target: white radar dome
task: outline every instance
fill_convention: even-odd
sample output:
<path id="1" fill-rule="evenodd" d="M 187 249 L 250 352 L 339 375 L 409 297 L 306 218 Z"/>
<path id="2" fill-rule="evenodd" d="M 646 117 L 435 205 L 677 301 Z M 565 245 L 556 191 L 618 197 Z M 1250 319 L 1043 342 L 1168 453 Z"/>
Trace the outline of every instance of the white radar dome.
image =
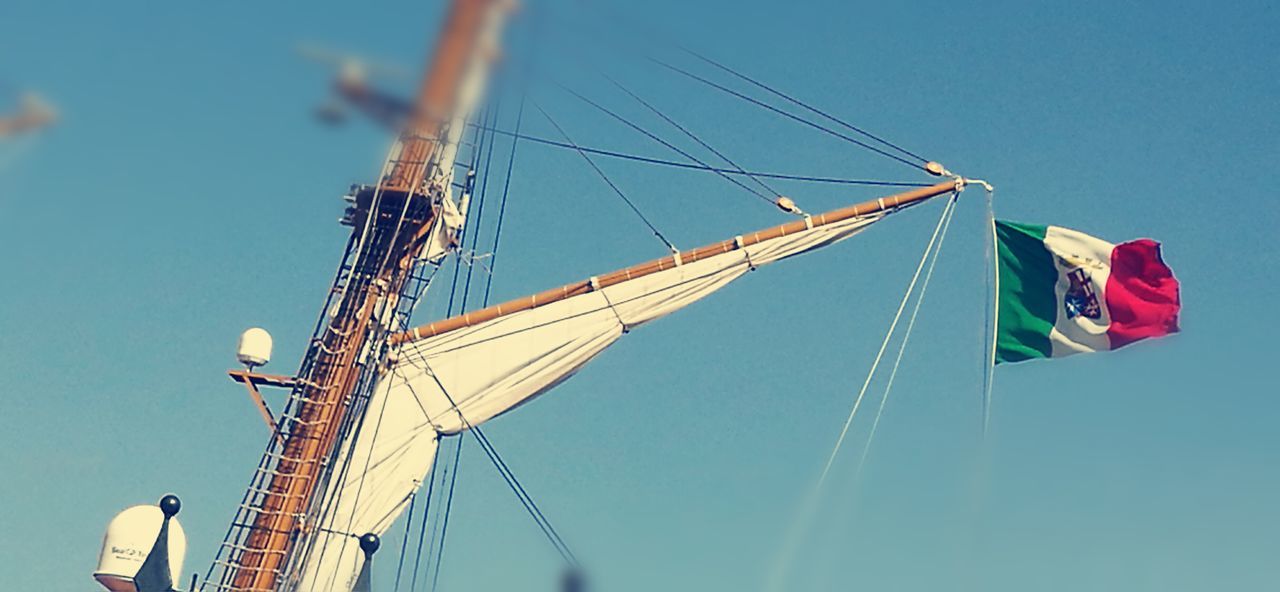
<path id="1" fill-rule="evenodd" d="M 108 524 L 98 565 L 93 575 L 100 584 L 112 592 L 136 592 L 134 578 L 157 540 L 165 515 L 157 505 L 139 505 L 124 510 Z M 171 577 L 174 582 L 180 581 L 180 574 L 186 550 L 186 536 L 176 517 L 170 519 L 168 538 L 168 547 Z"/>
<path id="2" fill-rule="evenodd" d="M 250 368 L 267 364 L 270 360 L 273 344 L 271 336 L 265 329 L 255 327 L 244 331 L 240 337 L 237 350 L 237 358 L 239 362 Z"/>

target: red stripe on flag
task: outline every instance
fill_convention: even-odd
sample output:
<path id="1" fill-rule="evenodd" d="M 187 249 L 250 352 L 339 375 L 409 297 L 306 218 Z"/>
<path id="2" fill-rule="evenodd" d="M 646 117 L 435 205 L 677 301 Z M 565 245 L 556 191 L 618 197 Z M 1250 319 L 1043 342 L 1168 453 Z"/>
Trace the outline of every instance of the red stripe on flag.
<path id="1" fill-rule="evenodd" d="M 1161 336 L 1177 332 L 1180 307 L 1179 284 L 1172 271 L 1162 260 L 1159 243 L 1148 238 L 1117 245 L 1111 255 L 1111 272 L 1106 286 L 1105 297 L 1111 320 L 1108 332 L 1111 348 L 1115 349 L 1142 339 Z"/>

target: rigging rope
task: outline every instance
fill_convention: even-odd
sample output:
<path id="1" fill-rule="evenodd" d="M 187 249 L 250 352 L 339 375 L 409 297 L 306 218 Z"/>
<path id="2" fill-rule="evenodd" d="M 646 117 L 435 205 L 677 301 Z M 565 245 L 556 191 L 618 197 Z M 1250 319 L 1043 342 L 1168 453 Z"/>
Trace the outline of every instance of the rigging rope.
<path id="1" fill-rule="evenodd" d="M 502 232 L 514 164 L 517 150 L 518 142 L 516 137 L 512 137 L 511 147 L 508 159 L 498 217 L 496 222 L 493 240 L 491 248 L 490 272 L 487 278 L 482 303 L 482 308 L 488 306 L 500 240 Z M 526 95 L 522 92 L 517 112 L 515 127 L 515 134 L 519 134 L 523 120 Z"/>
<path id="2" fill-rule="evenodd" d="M 416 588 L 419 566 L 422 555 L 422 544 L 426 534 L 429 521 L 429 513 L 433 506 L 431 502 L 435 483 L 435 477 L 433 473 L 428 475 L 428 489 L 426 493 L 420 528 L 417 541 L 417 546 L 412 574 L 410 578 L 410 588 L 411 592 Z M 437 446 L 433 456 L 432 467 L 436 467 L 439 459 L 439 447 Z M 397 581 L 395 589 L 398 592 L 399 588 L 399 574 L 397 574 Z M 406 536 L 410 529 L 406 524 Z"/>
<path id="3" fill-rule="evenodd" d="M 492 133 L 488 133 L 487 152 L 482 170 L 482 178 L 478 196 L 475 231 L 472 235 L 471 250 L 473 254 L 480 236 L 480 229 L 479 225 L 483 219 L 485 201 L 494 147 L 496 143 Z M 472 276 L 475 266 L 470 264 L 468 267 L 460 310 L 465 311 L 469 295 Z M 493 108 L 494 114 L 492 124 L 496 122 L 499 111 L 499 101 L 495 99 Z"/>
<path id="4" fill-rule="evenodd" d="M 416 269 L 410 272 L 401 293 L 411 302 L 407 312 L 399 308 L 404 301 L 399 299 L 382 299 L 374 318 L 385 318 L 390 311 L 395 319 L 407 320 L 410 312 L 429 287 L 435 275 L 436 267 L 432 264 L 430 273 L 423 278 Z M 353 393 L 353 398 L 349 405 L 354 410 L 340 427 L 338 439 L 349 441 L 348 455 L 354 454 L 358 440 L 367 425 L 355 418 L 364 416 L 370 396 L 365 387 L 372 388 L 373 378 L 362 373 Z M 335 507 L 339 506 L 346 489 L 339 489 L 336 496 L 329 497 L 315 510 L 310 513 L 318 521 L 323 521 Z M 355 516 L 351 514 L 345 527 L 338 532 L 320 527 L 318 531 L 348 535 L 340 542 L 339 555 L 344 554 L 348 544 L 360 534 L 351 532 Z M 355 461 L 349 457 L 340 467 L 336 474 L 329 473 L 321 483 L 344 483 Z M 365 459 L 365 470 L 361 471 L 353 503 L 359 505 L 372 455 L 372 448 Z M 304 564 L 310 561 L 316 546 L 316 539 L 308 539 L 300 560 Z M 319 546 L 319 555 L 315 560 L 316 564 L 323 561 L 331 542 L 326 536 Z M 379 413 L 372 435 L 373 440 L 377 439 L 383 420 L 384 407 Z M 369 351 L 376 351 L 381 338 L 385 336 L 375 333 Z M 403 210 L 394 233 L 399 234 L 407 210 Z M 336 447 L 330 457 L 336 462 L 343 457 Z M 338 572 L 334 571 L 327 586 L 332 587 Z M 416 280 L 417 288 L 408 287 Z M 327 518 L 331 523 L 335 518 Z"/>
<path id="5" fill-rule="evenodd" d="M 440 559 L 443 554 L 444 542 L 460 458 L 461 438 L 450 466 L 439 466 L 439 446 L 437 446 L 428 483 L 427 504 L 424 508 L 418 537 L 413 570 L 410 580 L 410 592 L 416 591 L 424 541 L 427 537 L 430 509 L 436 508 L 436 528 L 432 531 L 427 551 L 427 573 L 432 573 L 432 584 L 433 590 L 438 580 Z M 491 161 L 493 138 L 492 125 L 497 121 L 496 102 L 494 106 L 486 105 L 481 113 L 482 125 L 467 124 L 474 129 L 467 178 L 462 191 L 469 195 L 475 188 L 475 172 L 485 151 L 486 140 L 490 144 L 488 152 Z M 443 510 L 430 502 L 435 486 L 437 472 L 443 488 L 444 478 L 451 478 Z M 451 316 L 457 294 L 461 264 L 456 258 L 446 314 Z M 474 217 L 469 209 L 467 213 L 468 220 L 463 227 L 464 234 L 474 224 L 478 226 L 480 216 L 483 212 L 484 194 L 483 189 L 477 197 L 478 203 Z M 464 284 L 464 293 L 461 306 L 465 309 L 466 289 Z M 487 163 L 483 167 L 486 181 L 488 168 Z M 441 497 L 446 495 L 442 490 Z"/>
<path id="6" fill-rule="evenodd" d="M 863 136 L 895 150 L 918 161 L 922 164 L 927 163 L 927 159 L 854 125 L 774 88 L 760 81 L 735 70 L 724 64 L 686 47 L 680 46 L 680 50 L 715 67 L 796 105 Z"/>
<path id="7" fill-rule="evenodd" d="M 356 489 L 353 505 L 358 506 L 364 487 L 369 467 L 372 461 L 374 447 L 371 445 L 364 462 L 364 468 L 360 475 L 359 481 Z M 352 532 L 352 526 L 355 520 L 355 514 L 353 511 L 347 518 L 347 523 L 342 532 L 349 535 L 342 540 L 342 544 L 339 549 L 339 558 L 345 553 L 347 544 L 361 535 Z M 372 434 L 371 441 L 377 441 L 387 407 L 383 405 L 379 412 Z M 355 430 L 351 438 L 351 451 L 355 450 L 357 441 L 364 427 L 363 421 Z M 349 458 L 338 475 L 338 483 L 343 482 L 353 462 Z M 332 590 L 335 586 L 338 570 L 334 570 L 330 575 L 327 587 Z M 327 542 L 321 546 L 320 555 L 316 561 L 321 563 L 329 546 Z M 341 489 L 339 495 L 333 500 L 333 505 L 337 506 L 341 498 Z"/>
<path id="8" fill-rule="evenodd" d="M 945 222 L 932 253 L 931 259 L 906 327 L 887 381 L 883 391 L 880 403 L 865 444 L 854 473 L 854 482 L 857 483 L 867 460 L 872 443 L 876 434 L 910 337 L 912 333 L 928 287 L 935 269 L 942 246 L 955 212 L 954 202 L 955 198 L 951 197 L 950 209 L 945 215 Z"/>
<path id="9" fill-rule="evenodd" d="M 956 198 L 954 194 L 947 203 L 908 286 L 907 291 L 895 313 L 894 317 L 866 378 L 856 398 L 853 406 L 829 455 L 817 485 L 819 489 L 823 486 L 846 437 L 863 399 L 895 331 L 910 297 L 913 292 L 942 229 L 954 205 Z"/>
<path id="10" fill-rule="evenodd" d="M 426 548 L 426 564 L 422 579 L 427 579 L 436 562 L 435 542 L 439 540 L 440 524 L 447 513 L 438 506 L 444 502 L 444 481 L 458 471 L 457 451 L 454 451 L 453 464 L 440 465 L 439 476 L 439 491 L 435 497 L 435 520 L 431 524 L 431 531 Z M 409 591 L 413 592 L 417 587 L 417 574 L 413 580 L 413 587 Z M 436 452 L 436 457 L 439 457 L 439 452 Z"/>
<path id="11" fill-rule="evenodd" d="M 687 136 L 734 168 L 739 173 L 748 177 L 771 195 L 778 196 L 780 193 L 762 181 L 758 176 L 748 172 L 726 155 L 712 146 L 688 129 L 680 124 L 660 110 L 625 87 L 613 78 L 605 75 L 603 76 L 618 88 Z"/>
<path id="12" fill-rule="evenodd" d="M 453 461 L 452 472 L 439 533 L 439 543 L 434 561 L 434 572 L 432 578 L 432 592 L 437 589 L 446 540 L 447 530 L 451 513 L 451 507 L 455 489 L 461 450 L 463 443 L 462 438 L 458 438 Z"/>
<path id="13" fill-rule="evenodd" d="M 417 492 L 415 486 L 415 491 L 410 494 L 410 504 L 406 514 L 406 522 L 397 564 L 396 575 L 393 590 L 398 591 L 403 570 L 407 547 L 413 523 L 413 516 L 416 504 Z"/>
<path id="14" fill-rule="evenodd" d="M 626 118 L 577 92 L 562 85 L 558 85 L 561 89 L 596 109 L 621 122 L 625 125 L 705 168 L 709 170 L 713 168 L 707 163 L 686 151 L 674 145 Z M 765 201 L 772 204 L 773 200 L 767 195 L 746 185 L 725 173 L 719 172 L 721 177 Z M 654 112 L 666 119 L 666 116 L 616 82 L 613 83 L 618 87 Z M 668 119 L 668 121 L 679 127 L 680 126 Z"/>
<path id="15" fill-rule="evenodd" d="M 653 233 L 661 241 L 673 252 L 678 252 L 677 248 L 665 237 L 590 157 L 587 153 L 580 148 L 550 114 L 535 101 L 530 99 L 533 105 L 577 152 L 588 164 L 640 219 Z"/>
<path id="16" fill-rule="evenodd" d="M 491 129 L 495 134 L 549 146 L 585 152 L 608 157 L 670 167 L 746 176 L 783 180 L 835 184 L 893 187 L 925 187 L 927 183 L 874 180 L 778 173 L 745 170 L 741 171 L 729 168 L 714 167 L 643 156 L 567 143 L 506 130 Z"/>
<path id="17" fill-rule="evenodd" d="M 984 345 L 988 347 L 988 357 L 984 360 L 983 377 L 982 421 L 982 437 L 985 442 L 989 430 L 991 401 L 993 389 L 995 360 L 998 336 L 999 302 L 999 280 L 998 243 L 993 206 L 994 188 L 987 184 L 986 209 L 987 223 L 990 229 L 990 241 L 986 246 L 986 261 L 988 266 L 988 288 L 991 304 L 983 307 L 987 315 L 984 331 L 986 333 Z"/>
<path id="18" fill-rule="evenodd" d="M 452 410 L 456 413 L 465 431 L 472 433 L 503 479 L 547 538 L 570 566 L 575 568 L 579 566 L 577 559 L 558 532 L 538 507 L 536 503 L 478 426 L 472 425 L 434 371 L 423 361 L 423 368 L 449 403 Z"/>
<path id="19" fill-rule="evenodd" d="M 960 186 L 947 202 L 916 268 L 864 382 L 858 393 L 852 408 L 828 457 L 821 475 L 813 488 L 801 503 L 796 513 L 796 517 L 783 541 L 775 562 L 768 576 L 765 588 L 771 591 L 783 590 L 782 580 L 785 576 L 796 547 L 816 512 L 820 497 L 834 463 L 874 376 L 926 265 L 938 242 L 941 232 L 953 210 L 960 190 Z"/>
<path id="20" fill-rule="evenodd" d="M 523 123 L 529 84 L 528 77 L 532 71 L 539 44 L 540 30 L 538 26 L 540 15 L 529 20 L 529 49 L 522 54 L 525 56 L 524 69 L 525 78 L 519 83 L 520 94 L 514 127 L 503 184 L 503 189 L 490 252 L 491 256 L 489 270 L 482 299 L 482 308 L 487 307 L 489 303 L 497 256 L 504 223 L 519 138 Z"/>
<path id="21" fill-rule="evenodd" d="M 483 152 L 486 138 L 491 139 L 490 116 L 490 107 L 486 105 L 481 117 L 484 124 L 473 127 L 476 146 L 471 155 L 464 192 L 469 199 L 475 188 L 475 175 L 477 167 L 480 163 L 480 156 Z M 478 228 L 479 222 L 478 215 L 483 212 L 483 193 L 476 196 L 477 203 L 475 208 L 468 206 L 463 226 L 458 241 L 460 245 L 464 243 L 473 226 Z M 461 260 L 455 256 L 454 263 L 454 271 L 446 311 L 446 316 L 452 316 L 461 272 Z"/>
<path id="22" fill-rule="evenodd" d="M 776 107 L 664 61 L 648 56 L 649 61 L 703 84 L 793 120 L 876 153 L 916 169 L 921 169 L 920 164 L 884 150 L 825 126 Z"/>
<path id="23" fill-rule="evenodd" d="M 365 460 L 366 470 L 361 476 L 355 492 L 355 500 L 353 503 L 358 504 L 364 489 L 365 480 L 364 478 L 367 473 L 367 468 L 371 460 L 373 449 L 371 448 Z M 409 208 L 409 204 L 412 200 L 406 199 L 399 218 L 396 223 L 395 229 L 392 234 L 391 242 L 394 243 L 401 230 Z M 356 427 L 350 439 L 351 445 L 351 449 L 355 450 L 355 444 L 364 426 L 363 422 Z M 385 406 L 384 406 L 375 425 L 372 437 L 376 440 L 380 431 L 383 417 L 382 416 L 385 411 Z M 483 144 L 480 143 L 476 145 L 475 151 L 472 156 L 472 165 L 470 171 L 474 171 L 474 167 L 482 148 Z M 341 482 L 351 467 L 351 462 L 344 463 L 338 475 L 339 482 Z M 325 507 L 320 514 L 322 516 L 329 511 L 329 507 L 336 504 L 341 496 L 339 492 L 339 496 L 331 500 Z M 327 541 L 320 547 L 320 555 L 317 561 L 323 561 L 324 556 L 327 551 L 329 546 Z M 389 260 L 391 255 L 390 250 L 384 255 L 378 269 L 384 268 Z M 385 299 L 379 304 L 384 312 L 387 306 L 395 306 L 392 299 Z M 431 157 L 424 160 L 420 174 L 425 174 L 425 170 L 435 157 Z M 371 211 L 378 211 L 377 207 L 378 195 L 380 195 L 382 190 L 380 185 L 374 198 L 374 206 Z M 348 523 L 345 530 L 349 532 L 356 516 L 353 514 L 348 517 Z M 330 575 L 329 587 L 333 587 L 337 574 L 337 570 Z M 345 552 L 346 544 L 350 541 L 343 539 L 339 554 Z M 451 293 L 450 301 L 452 304 L 453 292 L 456 292 L 456 286 L 457 274 L 455 269 L 454 289 Z M 480 137 L 481 143 L 487 136 L 492 137 L 491 133 L 483 135 L 477 132 Z M 492 110 L 487 107 L 483 116 L 487 118 Z M 344 434 L 340 437 L 346 437 L 346 433 L 350 430 L 350 427 L 344 427 Z M 427 281 L 428 285 L 434 276 L 434 270 Z M 381 318 L 382 314 L 380 311 L 375 317 Z M 312 550 L 308 547 L 307 554 L 309 555 Z M 357 248 L 363 249 L 363 244 Z M 469 179 L 472 174 L 469 172 Z M 490 147 L 490 156 L 492 151 Z M 374 218 L 373 215 L 368 218 Z M 321 346 L 323 349 L 323 342 Z"/>
<path id="24" fill-rule="evenodd" d="M 498 102 L 486 106 L 481 116 L 483 124 L 475 127 L 475 144 L 471 155 L 465 192 L 471 195 L 475 190 L 475 171 L 480 168 L 483 174 L 479 192 L 474 195 L 476 203 L 474 210 L 469 207 L 463 229 L 464 236 L 459 239 L 460 244 L 465 241 L 465 234 L 474 230 L 472 241 L 473 250 L 479 238 L 479 228 L 483 215 L 488 177 L 495 142 L 493 128 L 498 119 Z M 452 463 L 441 476 L 442 487 L 444 478 L 450 478 L 447 493 L 440 494 L 444 497 L 444 508 L 437 511 L 437 528 L 432 533 L 428 551 L 427 569 L 431 574 L 431 591 L 436 589 L 440 572 L 452 503 L 460 461 L 462 441 L 459 437 L 453 456 Z M 454 255 L 454 273 L 445 316 L 452 316 L 457 295 L 462 263 L 460 256 Z M 470 287 L 472 268 L 468 267 L 468 271 L 462 286 L 462 294 L 458 309 L 465 310 Z M 414 587 L 417 582 L 417 570 L 415 564 Z M 481 162 L 481 154 L 485 155 L 483 166 Z"/>
<path id="25" fill-rule="evenodd" d="M 494 447 L 478 426 L 472 426 L 469 431 L 474 435 L 486 453 L 512 489 L 526 506 L 540 526 L 567 563 L 572 567 L 578 567 L 579 563 L 567 544 L 539 508 Z"/>
<path id="26" fill-rule="evenodd" d="M 930 262 L 913 307 L 909 321 L 905 329 L 890 373 L 882 394 L 879 406 L 854 472 L 852 482 L 853 491 L 850 499 L 846 500 L 846 507 L 855 504 L 860 486 L 862 473 L 868 459 L 870 450 L 882 418 L 906 348 L 914 327 L 950 225 L 956 209 L 952 207 L 931 256 Z M 830 520 L 832 524 L 841 524 L 845 520 L 838 518 Z M 834 553 L 828 555 L 827 561 L 834 560 Z"/>
<path id="27" fill-rule="evenodd" d="M 650 55 L 644 55 L 643 59 L 681 73 L 709 86 L 840 138 L 873 152 L 916 168 L 928 162 L 925 158 L 885 139 L 785 93 L 759 80 L 742 73 L 722 63 L 689 48 L 665 34 L 653 22 L 634 27 L 641 35 L 643 48 L 647 50 L 665 37 L 667 42 L 683 52 L 691 56 L 788 102 L 901 154 L 905 158 L 839 133 L 815 122 L 779 109 L 662 61 Z M 626 15 L 612 7 L 606 7 L 594 2 L 581 2 L 583 7 L 599 10 L 607 23 L 612 25 L 616 22 L 634 24 L 643 19 L 643 15 Z M 619 48 L 626 43 L 614 42 Z M 907 159 L 917 160 L 918 164 Z"/>

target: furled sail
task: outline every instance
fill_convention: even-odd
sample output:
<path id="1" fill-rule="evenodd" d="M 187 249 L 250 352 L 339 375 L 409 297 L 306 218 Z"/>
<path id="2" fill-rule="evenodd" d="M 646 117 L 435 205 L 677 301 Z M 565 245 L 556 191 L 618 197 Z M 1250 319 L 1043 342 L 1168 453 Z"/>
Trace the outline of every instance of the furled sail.
<path id="1" fill-rule="evenodd" d="M 559 385 L 631 329 L 690 305 L 757 267 L 829 245 L 855 235 L 890 212 L 959 187 L 957 183 L 944 183 L 747 235 L 421 327 L 397 336 L 389 367 L 376 388 L 359 429 L 353 432 L 354 444 L 344 443 L 345 478 L 332 480 L 326 495 L 331 507 L 320 524 L 327 536 L 302 566 L 302 589 L 349 590 L 362 561 L 355 537 L 368 531 L 381 535 L 400 514 L 430 467 L 440 435 L 457 434 L 506 412 Z"/>
<path id="2" fill-rule="evenodd" d="M 404 408 L 422 416 L 441 434 L 452 434 L 483 423 L 546 391 L 565 380 L 632 328 L 666 315 L 703 298 L 756 267 L 843 240 L 878 220 L 883 214 L 851 219 L 739 248 L 688 263 L 673 264 L 670 268 L 594 290 L 588 280 L 586 293 L 403 344 L 394 363 L 390 396 L 405 399 Z"/>
<path id="3" fill-rule="evenodd" d="M 438 434 L 423 414 L 403 405 L 409 397 L 398 395 L 388 396 L 388 391 L 398 391 L 389 376 L 377 389 L 371 399 L 362 425 L 351 433 L 355 446 L 345 443 L 335 466 L 340 468 L 333 477 L 323 500 L 325 507 L 311 547 L 302 558 L 300 568 L 294 572 L 299 582 L 293 589 L 300 591 L 351 591 L 364 559 L 356 537 L 371 532 L 381 536 L 404 510 L 430 468 L 437 448 Z"/>

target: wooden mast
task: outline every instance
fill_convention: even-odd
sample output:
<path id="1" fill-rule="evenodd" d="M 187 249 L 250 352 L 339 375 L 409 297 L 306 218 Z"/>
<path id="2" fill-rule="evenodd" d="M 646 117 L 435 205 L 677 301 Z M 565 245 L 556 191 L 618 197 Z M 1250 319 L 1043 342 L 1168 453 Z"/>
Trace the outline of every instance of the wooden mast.
<path id="1" fill-rule="evenodd" d="M 453 116 L 461 87 L 489 16 L 501 0 L 453 0 L 408 124 L 398 139 L 398 151 L 389 173 L 376 187 L 366 188 L 356 200 L 354 243 L 359 245 L 343 294 L 321 335 L 313 342 L 315 360 L 295 391 L 296 409 L 278 453 L 269 452 L 263 464 L 270 476 L 261 495 L 248 501 L 252 524 L 239 554 L 231 562 L 230 590 L 270 592 L 278 588 L 300 535 L 310 526 L 300 522 L 313 504 L 324 461 L 332 449 L 363 370 L 356 364 L 366 347 L 377 338 L 374 319 L 379 309 L 397 300 L 409 274 L 418 239 L 433 222 L 431 189 L 423 184 L 437 162 L 446 125 Z M 403 219 L 403 212 L 423 212 Z"/>
<path id="2" fill-rule="evenodd" d="M 389 342 L 394 345 L 438 335 L 485 322 L 514 313 L 539 307 L 664 270 L 784 236 L 862 216 L 893 210 L 963 189 L 965 179 L 951 180 L 853 205 L 741 236 L 741 240 L 732 239 L 681 252 L 677 254 L 600 275 L 595 278 L 565 285 L 552 289 L 418 327 L 391 336 Z"/>

